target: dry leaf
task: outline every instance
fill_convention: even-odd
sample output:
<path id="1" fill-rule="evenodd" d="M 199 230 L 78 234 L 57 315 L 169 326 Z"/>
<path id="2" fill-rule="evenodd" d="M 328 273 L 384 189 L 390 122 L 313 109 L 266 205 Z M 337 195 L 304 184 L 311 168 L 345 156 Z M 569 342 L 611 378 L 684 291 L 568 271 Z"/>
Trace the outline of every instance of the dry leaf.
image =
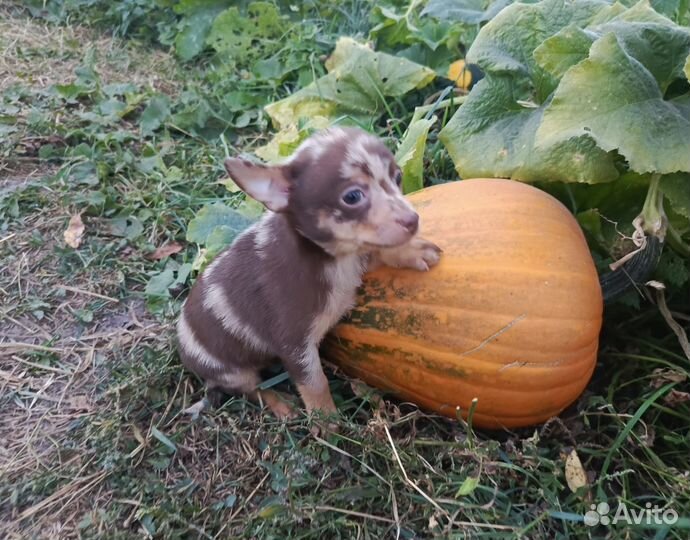
<path id="1" fill-rule="evenodd" d="M 63 234 L 65 242 L 67 245 L 75 249 L 80 246 L 85 229 L 85 227 L 80 214 L 75 214 L 70 218 L 68 226 Z"/>
<path id="2" fill-rule="evenodd" d="M 567 456 L 565 464 L 565 475 L 568 486 L 573 493 L 579 488 L 587 485 L 587 477 L 578 455 L 574 448 Z"/>
<path id="3" fill-rule="evenodd" d="M 690 401 L 690 393 L 686 392 L 679 391 L 672 388 L 669 393 L 663 398 L 663 402 L 670 407 L 674 407 L 683 403 Z"/>
<path id="4" fill-rule="evenodd" d="M 375 411 L 381 411 L 384 405 L 383 401 L 377 392 L 367 385 L 357 380 L 350 380 L 350 386 L 355 396 L 363 399 L 367 398 Z"/>
<path id="5" fill-rule="evenodd" d="M 180 244 L 175 242 L 171 242 L 171 243 L 158 247 L 154 252 L 148 255 L 148 258 L 154 260 L 161 260 L 166 258 L 181 251 L 184 247 Z"/>
<path id="6" fill-rule="evenodd" d="M 670 382 L 677 383 L 684 382 L 687 377 L 685 373 L 671 369 L 658 368 L 652 371 L 652 380 L 650 384 L 651 388 L 658 388 Z"/>
<path id="7" fill-rule="evenodd" d="M 81 395 L 77 396 L 73 396 L 69 401 L 69 404 L 72 409 L 76 409 L 87 410 L 91 408 L 91 404 L 87 396 Z"/>

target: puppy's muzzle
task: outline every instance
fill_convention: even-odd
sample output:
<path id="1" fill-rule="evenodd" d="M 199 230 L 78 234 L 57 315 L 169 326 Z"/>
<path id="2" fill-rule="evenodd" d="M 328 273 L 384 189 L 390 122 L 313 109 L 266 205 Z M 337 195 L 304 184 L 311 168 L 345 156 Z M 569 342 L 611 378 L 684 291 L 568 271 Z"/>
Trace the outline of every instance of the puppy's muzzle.
<path id="1" fill-rule="evenodd" d="M 417 232 L 419 228 L 419 218 L 418 213 L 412 212 L 406 214 L 400 218 L 396 219 L 396 223 L 403 227 L 411 236 L 414 236 Z"/>

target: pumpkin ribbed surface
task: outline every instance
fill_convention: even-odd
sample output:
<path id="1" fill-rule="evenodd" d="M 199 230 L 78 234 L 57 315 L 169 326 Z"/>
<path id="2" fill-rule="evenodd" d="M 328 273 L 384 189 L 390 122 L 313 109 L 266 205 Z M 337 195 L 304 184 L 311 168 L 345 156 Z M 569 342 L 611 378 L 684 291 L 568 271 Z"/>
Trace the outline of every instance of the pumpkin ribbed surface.
<path id="1" fill-rule="evenodd" d="M 324 343 L 324 356 L 339 365 L 345 372 L 430 410 L 455 418 L 457 407 L 465 418 L 473 398 L 479 399 L 472 419 L 475 425 L 486 428 L 519 427 L 541 422 L 561 412 L 581 394 L 595 366 L 603 307 L 598 275 L 580 227 L 567 209 L 553 197 L 529 185 L 507 180 L 474 179 L 440 185 L 417 192 L 409 197 L 421 217 L 421 235 L 439 245 L 444 251 L 440 264 L 427 273 L 385 268 L 366 274 L 356 305 L 347 319 L 334 329 Z"/>

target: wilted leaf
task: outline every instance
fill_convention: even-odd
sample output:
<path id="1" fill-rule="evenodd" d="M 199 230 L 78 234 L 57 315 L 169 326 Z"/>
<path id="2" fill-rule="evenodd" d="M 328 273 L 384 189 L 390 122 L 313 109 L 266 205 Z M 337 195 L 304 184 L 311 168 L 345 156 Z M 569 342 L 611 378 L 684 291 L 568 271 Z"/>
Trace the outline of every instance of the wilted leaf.
<path id="1" fill-rule="evenodd" d="M 230 245 L 237 235 L 239 231 L 229 226 L 225 225 L 215 226 L 208 236 L 205 243 L 207 250 L 207 256 L 212 258 L 228 245 Z"/>
<path id="2" fill-rule="evenodd" d="M 256 149 L 254 153 L 263 160 L 269 163 L 275 163 L 280 161 L 291 154 L 294 149 L 306 138 L 306 133 L 302 134 L 296 125 L 290 124 L 285 127 L 275 134 L 271 140 L 265 145 Z"/>
<path id="3" fill-rule="evenodd" d="M 63 232 L 65 243 L 69 246 L 75 249 L 79 247 L 81 243 L 85 229 L 85 227 L 80 214 L 76 214 L 70 218 L 67 229 Z"/>
<path id="4" fill-rule="evenodd" d="M 416 120 L 411 123 L 396 152 L 396 161 L 402 170 L 403 176 L 403 192 L 407 194 L 422 189 L 424 181 L 423 174 L 423 160 L 427 137 L 429 129 L 436 122 L 436 116 L 429 119 L 420 119 Z"/>
<path id="5" fill-rule="evenodd" d="M 147 257 L 153 260 L 161 260 L 166 258 L 181 251 L 184 247 L 180 244 L 175 242 L 171 242 L 155 249 L 156 250 Z"/>
<path id="6" fill-rule="evenodd" d="M 283 505 L 276 502 L 270 502 L 272 503 L 265 504 L 258 510 L 257 515 L 264 519 L 270 519 L 274 517 L 283 511 L 284 507 Z"/>
<path id="7" fill-rule="evenodd" d="M 70 83 L 66 84 L 57 84 L 53 87 L 58 94 L 63 98 L 69 101 L 77 100 L 76 99 L 93 93 L 95 89 L 92 85 L 75 83 Z"/>
<path id="8" fill-rule="evenodd" d="M 570 69 L 564 76 L 544 116 L 536 135 L 537 148 L 543 148 L 579 136 L 588 135 L 596 141 L 598 146 L 607 151 L 616 150 L 627 159 L 632 170 L 639 173 L 658 172 L 663 174 L 679 171 L 690 172 L 690 120 L 682 116 L 676 108 L 664 99 L 657 82 L 650 72 L 623 50 L 615 34 L 607 34 L 593 44 L 588 58 Z"/>
<path id="9" fill-rule="evenodd" d="M 252 198 L 247 196 L 237 207 L 236 209 L 239 213 L 253 221 L 259 219 L 266 210 L 266 208 L 263 204 Z"/>
<path id="10" fill-rule="evenodd" d="M 652 379 L 650 385 L 653 388 L 659 388 L 669 383 L 679 383 L 687 381 L 687 374 L 681 371 L 674 370 L 670 369 L 658 368 L 653 370 L 652 375 Z"/>
<path id="11" fill-rule="evenodd" d="M 355 380 L 350 380 L 350 388 L 355 396 L 367 400 L 372 407 L 373 411 L 378 412 L 382 411 L 384 406 L 384 402 L 377 390 L 376 390 L 362 382 Z"/>
<path id="12" fill-rule="evenodd" d="M 290 96 L 266 107 L 266 111 L 278 128 L 294 124 L 302 117 L 307 118 L 314 115 L 329 117 L 341 114 L 363 115 L 368 117 L 385 111 L 385 97 L 398 97 L 416 88 L 421 88 L 433 80 L 435 76 L 433 70 L 405 59 L 388 54 L 374 51 L 350 38 L 344 37 L 339 40 L 333 53 L 326 65 L 330 73 Z"/>
<path id="13" fill-rule="evenodd" d="M 274 163 L 282 161 L 288 156 L 292 154 L 301 143 L 315 130 L 324 129 L 330 126 L 331 122 L 329 118 L 323 116 L 315 115 L 308 118 L 306 122 L 301 123 L 299 127 L 295 124 L 289 124 L 275 134 L 273 138 L 265 145 L 256 149 L 254 152 L 260 158 L 269 163 Z"/>
<path id="14" fill-rule="evenodd" d="M 380 49 L 395 50 L 397 55 L 434 69 L 443 69 L 458 56 L 458 43 L 470 43 L 476 34 L 477 27 L 459 24 L 447 18 L 417 17 L 412 4 L 406 9 L 399 9 L 391 6 L 373 5 L 371 13 L 371 21 L 376 25 L 369 31 L 369 37 Z M 407 48 L 399 49 L 406 44 Z"/>
<path id="15" fill-rule="evenodd" d="M 567 456 L 565 464 L 565 476 L 568 486 L 572 492 L 576 492 L 580 488 L 587 485 L 587 476 L 575 448 Z"/>

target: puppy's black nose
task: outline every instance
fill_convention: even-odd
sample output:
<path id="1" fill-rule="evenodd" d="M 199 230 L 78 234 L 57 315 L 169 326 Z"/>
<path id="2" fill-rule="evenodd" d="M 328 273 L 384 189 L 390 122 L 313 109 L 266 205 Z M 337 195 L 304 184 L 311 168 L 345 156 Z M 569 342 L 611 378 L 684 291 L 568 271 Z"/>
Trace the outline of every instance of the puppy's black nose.
<path id="1" fill-rule="evenodd" d="M 410 234 L 414 234 L 417 232 L 419 225 L 419 216 L 415 213 L 411 213 L 401 218 L 397 219 L 397 223 L 406 229 Z"/>

